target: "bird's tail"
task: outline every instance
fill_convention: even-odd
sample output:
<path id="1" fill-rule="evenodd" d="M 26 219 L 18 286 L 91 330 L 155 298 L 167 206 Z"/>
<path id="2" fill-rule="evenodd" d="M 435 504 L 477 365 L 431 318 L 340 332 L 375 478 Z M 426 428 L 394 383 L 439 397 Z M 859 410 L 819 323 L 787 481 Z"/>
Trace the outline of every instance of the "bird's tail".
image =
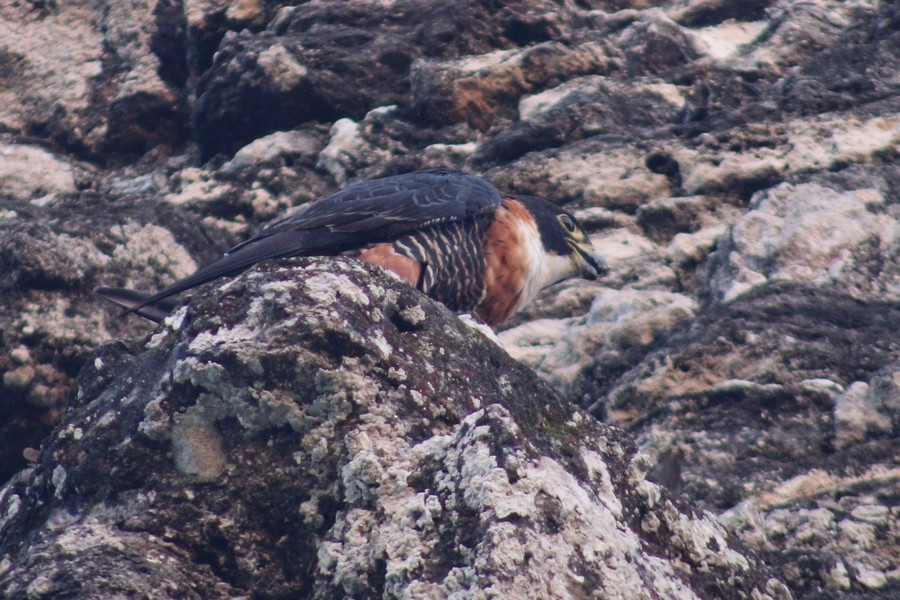
<path id="1" fill-rule="evenodd" d="M 167 317 L 178 304 L 174 298 L 166 298 L 155 301 L 151 300 L 154 294 L 130 289 L 99 286 L 94 289 L 94 293 L 127 310 L 128 313 L 133 313 L 158 323 Z"/>

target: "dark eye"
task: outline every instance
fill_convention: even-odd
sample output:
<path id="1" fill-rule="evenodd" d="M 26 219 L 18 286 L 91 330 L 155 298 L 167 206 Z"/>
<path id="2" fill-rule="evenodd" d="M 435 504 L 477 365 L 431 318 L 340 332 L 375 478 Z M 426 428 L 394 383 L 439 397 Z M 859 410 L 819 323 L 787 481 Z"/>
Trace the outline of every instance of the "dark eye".
<path id="1" fill-rule="evenodd" d="M 565 214 L 559 215 L 559 220 L 562 225 L 567 232 L 572 233 L 576 232 L 576 225 L 573 219 L 569 215 Z"/>

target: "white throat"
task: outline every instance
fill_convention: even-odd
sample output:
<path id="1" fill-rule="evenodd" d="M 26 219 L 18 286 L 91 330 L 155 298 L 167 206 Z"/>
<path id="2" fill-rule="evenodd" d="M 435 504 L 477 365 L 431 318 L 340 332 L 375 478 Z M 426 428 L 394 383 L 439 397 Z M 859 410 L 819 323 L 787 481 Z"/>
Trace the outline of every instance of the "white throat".
<path id="1" fill-rule="evenodd" d="M 531 301 L 543 288 L 575 275 L 577 270 L 571 257 L 547 253 L 538 231 L 532 228 L 522 228 L 527 230 L 522 232 L 529 263 L 536 266 L 525 280 L 520 300 L 517 308 Z"/>

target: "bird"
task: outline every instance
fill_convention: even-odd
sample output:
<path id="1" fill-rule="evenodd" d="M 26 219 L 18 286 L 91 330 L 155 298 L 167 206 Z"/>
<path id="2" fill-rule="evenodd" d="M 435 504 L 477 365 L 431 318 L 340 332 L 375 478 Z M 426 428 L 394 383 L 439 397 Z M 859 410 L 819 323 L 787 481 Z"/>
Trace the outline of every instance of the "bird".
<path id="1" fill-rule="evenodd" d="M 571 213 L 540 197 L 517 194 L 503 194 L 485 179 L 454 169 L 431 169 L 358 182 L 309 204 L 224 253 L 220 258 L 155 293 L 100 286 L 94 292 L 131 312 L 160 323 L 178 304 L 177 295 L 219 278 L 236 275 L 266 259 L 308 256 L 351 256 L 384 268 L 456 313 L 473 313 L 490 327 L 496 327 L 532 300 L 542 288 L 576 276 L 592 280 L 609 273 L 608 262 L 595 251 L 583 227 Z"/>

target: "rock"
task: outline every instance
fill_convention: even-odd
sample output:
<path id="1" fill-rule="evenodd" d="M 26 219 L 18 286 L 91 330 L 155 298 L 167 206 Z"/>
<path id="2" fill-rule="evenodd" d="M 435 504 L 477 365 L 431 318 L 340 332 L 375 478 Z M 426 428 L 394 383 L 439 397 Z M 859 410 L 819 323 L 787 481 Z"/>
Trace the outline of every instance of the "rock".
<path id="1" fill-rule="evenodd" d="M 183 415 L 168 405 L 133 417 L 136 423 L 171 414 L 159 446 L 121 445 L 114 451 L 131 460 L 111 476 L 140 491 L 109 498 L 132 506 L 120 514 L 172 498 L 204 509 L 150 530 L 109 516 L 100 503 L 66 504 L 92 476 L 52 450 L 93 441 L 97 421 L 75 423 L 88 410 L 74 392 L 80 368 L 83 398 L 97 398 L 144 351 L 142 342 L 121 342 L 91 354 L 106 339 L 144 336 L 147 326 L 97 302 L 89 291 L 95 283 L 157 288 L 305 203 L 361 179 L 434 167 L 456 167 L 486 177 L 505 192 L 541 195 L 575 212 L 612 262 L 612 273 L 598 281 L 569 281 L 545 290 L 497 336 L 564 397 L 634 437 L 640 456 L 620 460 L 678 496 L 672 506 L 715 514 L 731 536 L 761 559 L 798 599 L 895 598 L 898 594 L 896 449 L 900 424 L 897 340 L 900 89 L 900 7 L 896 2 L 854 1 L 614 0 L 441 3 L 427 0 L 308 2 L 285 5 L 279 0 L 153 0 L 110 6 L 80 1 L 3 4 L 0 15 L 0 290 L 8 308 L 0 316 L 0 478 L 15 476 L 0 516 L 35 510 L 24 490 L 33 467 L 54 510 L 32 522 L 34 566 L 64 559 L 83 566 L 61 572 L 0 560 L 4 582 L 27 572 L 26 596 L 54 595 L 75 579 L 147 595 L 246 596 L 252 582 L 282 568 L 238 540 L 219 482 L 239 473 L 298 473 L 302 466 L 259 449 L 239 421 Z M 288 559 L 344 595 L 391 595 L 419 565 L 437 565 L 417 593 L 444 597 L 468 584 L 467 560 L 506 542 L 491 512 L 528 486 L 565 471 L 585 490 L 586 474 L 558 455 L 517 482 L 467 497 L 473 508 L 462 524 L 443 522 L 431 497 L 378 503 L 400 522 L 471 530 L 485 551 L 460 557 L 455 541 L 416 555 L 397 548 L 425 548 L 429 533 L 399 537 L 362 503 L 382 497 L 368 482 L 434 458 L 418 481 L 464 481 L 449 457 L 475 452 L 490 434 L 510 441 L 510 456 L 530 452 L 529 423 L 542 422 L 540 410 L 523 418 L 514 406 L 488 400 L 441 423 L 447 437 L 416 449 L 405 433 L 366 455 L 361 435 L 346 439 L 347 455 L 324 476 L 357 504 L 337 507 L 311 497 L 277 508 L 278 498 L 246 487 L 236 496 L 263 541 L 299 527 L 323 543 L 312 564 Z M 543 561 L 595 591 L 610 571 L 571 552 L 582 541 L 569 522 L 535 515 L 509 517 L 500 529 L 526 532 L 526 522 L 559 523 L 566 545 L 542 544 L 526 563 L 516 544 L 505 555 L 519 574 Z M 607 537 L 595 523 L 618 523 L 669 564 L 670 528 L 652 510 L 641 522 L 603 521 L 590 503 L 568 504 L 533 494 L 543 514 L 561 515 L 572 507 L 599 518 L 578 527 Z M 737 580 L 724 593 L 696 582 L 719 577 L 686 560 L 674 572 L 701 598 L 753 592 Z M 194 498 L 154 489 L 156 471 L 195 481 Z M 400 328 L 424 327 L 426 311 L 412 308 L 397 318 Z M 378 348 L 381 340 L 336 338 L 321 346 Z M 322 284 L 316 296 L 339 313 L 347 299 Z M 629 542 L 617 536 L 607 556 L 629 556 Z M 197 546 L 171 546 L 171 532 L 201 540 Z M 490 433 L 462 426 L 479 410 Z M 304 552 L 292 532 L 277 552 Z M 108 461 L 98 465 L 95 487 L 110 478 Z M 117 576 L 96 569 L 112 560 L 123 565 Z M 164 587 L 188 573 L 193 587 Z M 759 597 L 781 593 L 760 583 Z M 523 533 L 522 549 L 541 538 Z M 290 516 L 265 522 L 275 508 Z M 478 369 L 495 368 L 480 355 Z"/>
<path id="2" fill-rule="evenodd" d="M 875 436 L 892 432 L 890 415 L 879 412 L 879 407 L 875 405 L 873 396 L 869 394 L 869 385 L 863 382 L 854 382 L 835 401 L 835 412 L 834 417 L 836 433 L 835 445 L 839 448 L 843 448 L 864 440 L 871 435 Z"/>
<path id="3" fill-rule="evenodd" d="M 580 381 L 587 378 L 594 386 L 613 378 L 634 364 L 647 349 L 695 317 L 697 306 L 692 300 L 682 295 L 666 292 L 609 290 L 598 295 L 585 316 L 564 322 L 536 321 L 503 332 L 499 338 L 513 356 L 529 364 L 560 392 L 570 398 L 582 400 L 578 394 Z"/>
<path id="4" fill-rule="evenodd" d="M 900 214 L 890 205 L 892 193 L 888 182 L 897 176 L 878 169 L 853 168 L 837 176 L 826 174 L 801 184 L 782 184 L 755 197 L 747 214 L 739 219 L 729 234 L 722 252 L 720 266 L 714 274 L 713 293 L 726 302 L 767 281 L 788 281 L 840 286 L 856 297 L 890 300 L 900 299 L 900 278 L 896 266 L 900 257 Z M 871 259 L 872 251 L 878 256 L 874 270 L 861 266 Z M 856 275 L 859 271 L 870 273 L 870 279 L 862 282 Z"/>
<path id="5" fill-rule="evenodd" d="M 767 29 L 760 37 L 760 43 L 749 49 L 743 56 L 743 65 L 783 72 L 791 66 L 803 62 L 831 45 L 846 31 L 853 28 L 855 23 L 874 16 L 878 13 L 880 3 L 869 0 L 847 3 L 831 0 L 822 0 L 817 2 L 797 4 L 793 2 L 781 1 L 774 4 Z"/>
<path id="6" fill-rule="evenodd" d="M 322 127 L 311 127 L 287 132 L 280 132 L 261 138 L 239 150 L 234 157 L 217 168 L 188 167 L 173 173 L 162 191 L 162 197 L 168 203 L 185 208 L 202 217 L 215 221 L 218 226 L 238 234 L 245 234 L 249 229 L 248 224 L 259 225 L 281 216 L 290 208 L 326 195 L 334 190 L 333 183 L 315 169 L 327 137 Z"/>
<path id="7" fill-rule="evenodd" d="M 387 162 L 394 154 L 390 150 L 379 148 L 366 139 L 360 123 L 344 118 L 335 122 L 331 129 L 329 142 L 319 155 L 317 166 L 328 172 L 337 183 L 342 185 L 347 183 L 349 173 L 353 173 L 378 163 Z"/>
<path id="8" fill-rule="evenodd" d="M 532 151 L 561 146 L 576 140 L 594 135 L 620 132 L 624 130 L 657 126 L 674 121 L 683 108 L 684 100 L 677 86 L 651 81 L 642 84 L 633 82 L 626 86 L 609 78 L 600 76 L 587 76 L 569 80 L 564 84 L 543 92 L 522 98 L 519 103 L 519 120 L 510 127 L 485 140 L 480 147 L 475 159 L 480 162 L 509 161 Z"/>
<path id="9" fill-rule="evenodd" d="M 841 34 L 840 41 L 829 46 L 803 63 L 778 83 L 779 105 L 786 110 L 808 114 L 837 110 L 844 110 L 867 103 L 880 101 L 895 96 L 897 66 L 900 62 L 900 52 L 896 52 L 896 42 L 900 35 L 891 24 L 896 16 L 885 10 L 868 12 L 862 9 L 864 4 L 855 8 L 864 14 Z M 872 61 L 871 56 L 879 56 L 879 60 Z"/>
<path id="10" fill-rule="evenodd" d="M 851 593 L 890 597 L 896 580 L 892 573 L 896 552 L 852 518 L 841 528 L 835 525 L 854 511 L 883 511 L 882 528 L 890 529 L 898 525 L 895 512 L 877 508 L 897 490 L 896 452 L 897 424 L 890 406 L 895 405 L 898 344 L 887 332 L 900 325 L 900 315 L 895 302 L 861 302 L 834 288 L 770 283 L 675 330 L 640 358 L 634 351 L 619 373 L 596 358 L 550 372 L 551 381 L 570 372 L 576 376 L 567 383 L 570 397 L 596 399 L 592 409 L 634 434 L 639 447 L 653 457 L 675 449 L 680 453 L 680 493 L 714 507 L 732 532 L 772 564 L 779 564 L 793 591 L 803 597 L 815 589 L 836 598 Z M 542 352 L 552 358 L 562 348 L 587 343 L 574 337 L 574 330 Z M 606 369 L 579 371 L 577 366 L 596 361 Z M 827 516 L 827 521 L 810 521 L 809 513 Z M 602 383 L 607 372 L 606 387 L 588 388 Z"/>
<path id="11" fill-rule="evenodd" d="M 741 127 L 741 131 L 731 131 L 714 136 L 699 136 L 697 150 L 680 150 L 673 154 L 682 180 L 682 188 L 687 194 L 720 193 L 726 190 L 741 190 L 748 199 L 752 193 L 784 181 L 791 176 L 814 171 L 831 169 L 865 161 L 867 157 L 875 156 L 895 148 L 900 140 L 900 118 L 894 116 L 857 118 L 839 114 L 829 114 L 813 119 L 796 119 L 784 124 Z"/>
<path id="12" fill-rule="evenodd" d="M 55 193 L 68 193 L 76 191 L 75 175 L 71 165 L 53 154 L 39 147 L 17 144 L 0 144 L 0 186 L 4 194 L 27 199 Z"/>
<path id="13" fill-rule="evenodd" d="M 592 40 L 578 45 L 568 46 L 555 42 L 546 42 L 521 50 L 501 50 L 474 58 L 464 58 L 452 60 L 421 60 L 413 64 L 411 76 L 413 109 L 424 118 L 442 125 L 463 121 L 478 129 L 486 130 L 499 118 L 512 116 L 521 96 L 554 87 L 565 79 L 591 74 L 604 74 L 611 70 L 612 59 L 604 44 Z"/>
<path id="14" fill-rule="evenodd" d="M 646 11 L 618 36 L 617 45 L 624 53 L 627 72 L 630 76 L 653 75 L 669 71 L 675 67 L 686 64 L 700 56 L 700 51 L 689 34 L 660 10 L 651 9 Z"/>
<path id="15" fill-rule="evenodd" d="M 171 14 L 175 22 L 167 28 L 160 27 L 162 33 L 178 31 L 180 43 L 186 47 L 180 49 L 180 53 L 173 53 L 173 60 L 180 60 L 189 69 L 196 73 L 201 73 L 207 70 L 213 62 L 214 53 L 225 35 L 230 31 L 237 32 L 244 30 L 259 31 L 269 23 L 281 8 L 290 3 L 279 0 L 186 0 L 182 3 L 178 2 L 162 3 L 156 14 Z"/>
<path id="16" fill-rule="evenodd" d="M 766 16 L 765 11 L 774 2 L 770 0 L 753 0 L 749 1 L 733 0 L 681 0 L 674 4 L 673 18 L 680 23 L 691 27 L 706 26 L 721 23 L 725 21 L 756 21 L 763 20 Z"/>
<path id="17" fill-rule="evenodd" d="M 588 206 L 597 206 L 632 213 L 643 204 L 651 200 L 666 197 L 674 192 L 672 182 L 666 175 L 654 173 L 647 165 L 648 159 L 657 151 L 644 144 L 632 144 L 620 141 L 593 138 L 584 141 L 526 156 L 491 171 L 492 180 L 505 189 L 515 189 L 549 198 L 560 203 L 579 202 Z"/>
<path id="18" fill-rule="evenodd" d="M 200 260 L 210 260 L 217 244 L 224 246 L 224 236 L 185 217 L 183 212 L 148 202 L 125 211 L 111 210 L 103 198 L 91 193 L 60 195 L 42 204 L 7 201 L 4 209 L 13 214 L 0 221 L 0 262 L 3 274 L 0 291 L 8 302 L 0 320 L 5 352 L 0 358 L 0 368 L 3 372 L 3 410 L 7 417 L 0 428 L 4 442 L 0 447 L 0 478 L 6 478 L 24 466 L 22 452 L 25 446 L 36 446 L 58 421 L 76 388 L 74 378 L 90 350 L 114 336 L 132 336 L 147 329 L 140 323 L 117 318 L 115 309 L 98 303 L 91 290 L 102 281 L 152 289 L 192 272 Z"/>
<path id="19" fill-rule="evenodd" d="M 32 469 L 0 490 L 0 590 L 9 598 L 70 593 L 103 595 L 164 590 L 168 593 L 328 598 L 348 594 L 426 597 L 494 593 L 522 599 L 577 593 L 608 597 L 676 594 L 728 598 L 790 598 L 788 590 L 752 557 L 731 546 L 724 530 L 714 519 L 686 509 L 643 478 L 628 440 L 563 401 L 491 341 L 460 323 L 450 312 L 375 268 L 353 260 L 302 259 L 263 266 L 199 295 L 143 343 L 129 349 L 117 343 L 101 347 L 82 374 L 82 393 Z"/>
<path id="20" fill-rule="evenodd" d="M 694 31 L 695 42 L 701 52 L 720 65 L 727 65 L 729 61 L 741 55 L 743 49 L 751 45 L 766 30 L 767 21 L 742 22 L 730 20 Z"/>
<path id="21" fill-rule="evenodd" d="M 159 6 L 151 1 L 101 7 L 91 2 L 75 1 L 60 7 L 45 2 L 33 9 L 30 4 L 5 4 L 0 11 L 0 53 L 5 64 L 17 66 L 3 73 L 4 90 L 0 95 L 0 124 L 4 130 L 51 141 L 77 153 L 96 158 L 105 153 L 111 156 L 140 154 L 158 145 L 179 146 L 186 138 L 186 95 L 179 85 L 179 77 L 166 72 L 154 50 L 162 48 L 158 41 L 154 12 Z"/>
<path id="22" fill-rule="evenodd" d="M 475 34 L 484 30 L 484 23 L 493 21 L 483 5 L 473 2 L 467 11 L 448 6 L 443 8 L 418 0 L 410 0 L 393 7 L 361 2 L 356 6 L 309 3 L 281 10 L 267 32 L 228 33 L 220 45 L 212 64 L 199 83 L 194 118 L 199 144 L 206 157 L 218 152 L 231 153 L 257 137 L 311 120 L 359 119 L 375 107 L 409 103 L 410 65 L 426 53 L 434 57 L 487 49 Z M 379 22 L 381 29 L 377 35 L 371 24 Z"/>
<path id="23" fill-rule="evenodd" d="M 709 227 L 724 224 L 732 224 L 745 212 L 737 206 L 719 201 L 717 198 L 702 196 L 685 196 L 660 199 L 643 204 L 636 213 L 637 223 L 648 237 L 663 242 L 670 242 L 679 234 L 690 234 Z"/>

